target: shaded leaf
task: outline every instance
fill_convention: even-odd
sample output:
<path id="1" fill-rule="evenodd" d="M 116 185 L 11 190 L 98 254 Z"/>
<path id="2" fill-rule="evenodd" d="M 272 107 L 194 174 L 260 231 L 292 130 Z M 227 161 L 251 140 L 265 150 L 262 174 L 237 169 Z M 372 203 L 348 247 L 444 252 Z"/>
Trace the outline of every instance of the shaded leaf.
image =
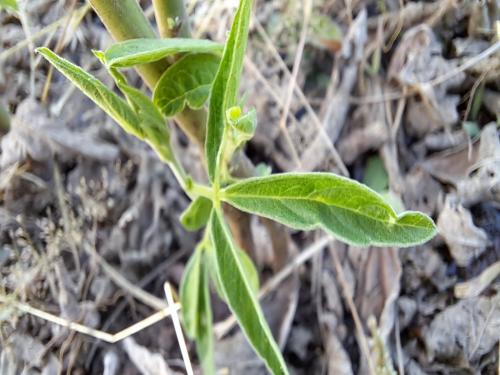
<path id="1" fill-rule="evenodd" d="M 186 332 L 189 337 L 194 338 L 198 336 L 199 330 L 199 322 L 198 318 L 202 277 L 202 267 L 201 263 L 202 255 L 202 248 L 198 247 L 187 263 L 181 282 L 180 291 L 180 295 L 182 310 L 183 325 Z"/>
<path id="2" fill-rule="evenodd" d="M 246 336 L 256 352 L 264 361 L 273 374 L 288 374 L 286 366 L 280 351 L 274 339 L 247 278 L 239 256 L 238 250 L 232 242 L 231 237 L 226 226 L 222 220 L 220 210 L 213 210 L 210 222 L 211 235 L 216 257 L 216 266 L 229 307 L 233 312 Z"/>
<path id="3" fill-rule="evenodd" d="M 259 277 L 258 272 L 252 260 L 247 253 L 243 250 L 238 248 L 238 253 L 239 259 L 245 275 L 253 292 L 257 295 L 259 288 Z"/>
<path id="4" fill-rule="evenodd" d="M 141 122 L 138 116 L 128 105 L 125 101 L 109 89 L 101 82 L 91 75 L 79 67 L 60 57 L 47 48 L 43 47 L 36 50 L 45 58 L 59 71 L 74 84 L 106 113 L 111 117 L 127 132 L 134 135 L 140 139 L 144 139 L 144 133 L 141 127 Z"/>
<path id="5" fill-rule="evenodd" d="M 205 247 L 199 246 L 188 262 L 181 282 L 180 293 L 182 309 L 183 325 L 188 336 L 196 340 L 196 348 L 205 374 L 214 374 L 215 370 L 213 354 L 213 330 L 212 313 L 210 303 L 208 276 Z"/>
<path id="6" fill-rule="evenodd" d="M 436 229 L 432 220 L 424 214 L 408 211 L 398 216 L 394 211 L 377 193 L 358 182 L 331 174 L 321 173 L 300 174 L 290 173 L 250 179 L 231 185 L 222 191 L 222 199 L 239 209 L 275 220 L 293 228 L 305 230 L 321 227 L 344 242 L 359 246 L 377 245 L 382 246 L 411 246 L 425 242 L 435 235 Z"/>
<path id="7" fill-rule="evenodd" d="M 231 30 L 225 46 L 222 58 L 217 74 L 212 87 L 207 128 L 207 134 L 205 144 L 205 149 L 209 178 L 213 182 L 218 174 L 220 154 L 225 124 L 226 111 L 230 108 L 237 105 L 237 97 L 244 56 L 248 37 L 248 30 L 250 19 L 252 4 L 252 0 L 241 0 L 231 28 Z"/>
<path id="8" fill-rule="evenodd" d="M 187 209 L 183 212 L 180 218 L 181 223 L 187 230 L 194 231 L 198 230 L 207 224 L 209 219 L 212 206 L 212 202 L 205 197 L 199 196 L 195 200 L 191 202 Z"/>
<path id="9" fill-rule="evenodd" d="M 185 56 L 172 65 L 163 73 L 154 90 L 153 101 L 165 116 L 171 117 L 182 111 L 187 104 L 190 108 L 197 109 L 201 108 L 209 96 L 211 86 L 218 68 L 220 59 L 219 57 L 211 54 L 190 54 Z"/>
<path id="10" fill-rule="evenodd" d="M 176 38 L 160 39 L 155 38 L 151 39 L 133 39 L 112 45 L 104 53 L 107 66 L 120 67 L 130 67 L 135 65 L 148 63 L 156 61 L 173 54 L 190 52 L 203 53 L 217 53 L 222 51 L 223 47 L 221 44 L 208 40 L 202 40 L 186 38 Z"/>

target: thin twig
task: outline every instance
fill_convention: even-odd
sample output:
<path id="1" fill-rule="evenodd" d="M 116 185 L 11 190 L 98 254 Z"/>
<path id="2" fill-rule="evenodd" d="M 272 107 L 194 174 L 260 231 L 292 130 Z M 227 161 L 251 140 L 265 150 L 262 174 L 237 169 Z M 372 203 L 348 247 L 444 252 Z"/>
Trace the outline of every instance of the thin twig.
<path id="1" fill-rule="evenodd" d="M 441 84 L 446 81 L 452 78 L 456 75 L 466 70 L 480 62 L 482 60 L 486 58 L 500 50 L 500 41 L 498 41 L 479 54 L 469 59 L 464 63 L 449 72 L 437 77 L 430 81 L 421 83 L 426 85 L 435 86 Z"/>
<path id="2" fill-rule="evenodd" d="M 304 106 L 308 114 L 311 118 L 313 124 L 325 142 L 331 154 L 333 159 L 343 175 L 348 176 L 350 175 L 338 152 L 326 132 L 322 123 L 303 92 L 299 85 L 294 85 L 294 89 L 299 99 Z M 254 21 L 256 29 L 259 34 L 264 40 L 268 49 L 269 50 L 288 79 L 291 79 L 292 74 L 289 70 L 285 62 L 284 62 L 271 39 L 260 22 L 255 17 Z"/>
<path id="3" fill-rule="evenodd" d="M 181 308 L 179 304 L 174 304 L 155 313 L 145 319 L 126 328 L 118 333 L 112 334 L 95 329 L 60 317 L 36 308 L 24 303 L 10 299 L 6 296 L 0 294 L 0 302 L 3 303 L 8 304 L 23 312 L 69 329 L 95 338 L 110 343 L 115 343 L 144 329 L 156 323 L 169 316 Z"/>
<path id="4" fill-rule="evenodd" d="M 356 307 L 354 303 L 353 297 L 349 288 L 344 271 L 341 264 L 337 254 L 336 249 L 332 249 L 331 253 L 334 264 L 336 270 L 339 283 L 342 288 L 344 297 L 346 301 L 354 321 L 358 335 L 360 343 L 361 350 L 366 358 L 369 368 L 371 374 L 374 375 L 376 374 L 375 367 L 371 357 L 368 343 L 359 314 Z"/>
<path id="5" fill-rule="evenodd" d="M 167 303 L 172 310 L 171 318 L 173 322 L 174 328 L 183 359 L 186 369 L 187 375 L 193 375 L 193 371 L 187 348 L 182 329 L 179 317 L 177 313 L 173 307 L 175 305 L 171 288 L 170 283 L 166 282 L 164 285 L 164 289 L 167 301 Z"/>
<path id="6" fill-rule="evenodd" d="M 37 32 L 31 35 L 31 40 L 25 39 L 19 42 L 15 45 L 4 51 L 0 53 L 0 62 L 5 60 L 12 55 L 18 51 L 24 48 L 29 47 L 30 42 L 34 42 L 40 38 L 54 31 L 63 23 L 69 18 L 70 18 L 81 13 L 85 14 L 90 8 L 90 4 L 86 4 L 81 7 L 66 15 L 46 26 Z"/>
<path id="7" fill-rule="evenodd" d="M 286 126 L 286 122 L 290 108 L 294 90 L 301 62 L 306 39 L 309 21 L 312 8 L 312 0 L 307 0 L 305 4 L 302 28 L 291 75 L 281 118 L 279 124 L 292 152 L 292 156 L 297 166 L 301 169 L 301 162 L 290 135 Z"/>

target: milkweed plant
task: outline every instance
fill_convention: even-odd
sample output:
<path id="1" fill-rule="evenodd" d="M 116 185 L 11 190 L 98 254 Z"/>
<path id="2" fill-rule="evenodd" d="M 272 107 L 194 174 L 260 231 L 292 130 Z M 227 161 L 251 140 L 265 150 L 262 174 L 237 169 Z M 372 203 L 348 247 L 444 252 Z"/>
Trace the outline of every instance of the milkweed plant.
<path id="1" fill-rule="evenodd" d="M 424 243 L 435 235 L 436 229 L 432 220 L 422 213 L 409 211 L 398 214 L 373 190 L 355 181 L 330 173 L 282 173 L 244 179 L 233 178 L 229 165 L 232 155 L 254 136 L 257 122 L 255 109 L 246 110 L 238 95 L 253 0 L 241 0 L 224 46 L 213 41 L 184 38 L 152 39 L 131 39 L 113 45 L 104 51 L 94 51 L 95 55 L 108 70 L 123 96 L 118 95 L 89 73 L 46 48 L 38 48 L 38 52 L 126 131 L 149 144 L 161 160 L 170 167 L 191 203 L 179 219 L 188 230 L 204 229 L 204 234 L 188 262 L 180 287 L 183 324 L 186 333 L 196 341 L 197 351 L 204 373 L 215 374 L 213 327 L 209 288 L 212 284 L 233 313 L 252 347 L 272 374 L 288 374 L 286 364 L 266 322 L 257 298 L 257 275 L 250 258 L 236 246 L 223 214 L 222 204 L 228 204 L 242 211 L 271 219 L 295 229 L 308 230 L 320 228 L 343 242 L 358 246 L 389 246 L 406 247 Z M 169 130 L 166 121 L 187 108 L 201 109 L 208 100 L 208 115 L 204 148 L 209 184 L 205 185 L 193 180 L 183 169 L 171 147 Z M 128 84 L 120 70 L 161 60 L 169 56 L 175 58 L 154 87 L 152 98 Z"/>

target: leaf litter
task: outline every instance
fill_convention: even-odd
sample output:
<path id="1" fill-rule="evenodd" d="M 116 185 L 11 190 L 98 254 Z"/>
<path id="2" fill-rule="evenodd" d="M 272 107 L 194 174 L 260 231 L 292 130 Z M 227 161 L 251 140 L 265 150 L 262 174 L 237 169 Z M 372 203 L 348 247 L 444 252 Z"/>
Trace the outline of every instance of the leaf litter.
<path id="1" fill-rule="evenodd" d="M 373 362 L 385 357 L 384 369 L 404 370 L 407 374 L 440 373 L 494 373 L 498 366 L 499 285 L 497 267 L 500 257 L 498 93 L 498 54 L 493 54 L 464 70 L 459 67 L 493 45 L 498 8 L 493 2 L 473 3 L 463 7 L 441 6 L 438 2 L 406 4 L 403 8 L 395 2 L 360 1 L 350 9 L 334 2 L 317 1 L 312 13 L 322 17 L 311 25 L 296 83 L 308 102 L 297 93 L 293 96 L 287 125 L 304 170 L 337 171 L 330 146 L 337 148 L 352 177 L 362 181 L 370 158 L 379 157 L 387 174 L 386 189 L 407 209 L 423 210 L 437 220 L 441 235 L 429 243 L 414 249 L 361 249 L 334 243 L 291 272 L 285 284 L 272 291 L 263 303 L 272 331 L 280 340 L 288 364 L 298 373 L 358 374 L 370 371 L 363 345 L 365 341 Z M 160 299 L 165 279 L 178 286 L 187 255 L 169 264 L 168 258 L 192 252 L 198 235 L 186 233 L 177 221 L 187 202 L 170 174 L 148 149 L 126 135 L 78 93 L 68 93 L 70 85 L 57 74 L 52 79 L 49 104 L 45 106 L 37 99 L 45 83 L 46 65 L 37 65 L 34 94 L 29 92 L 30 70 L 28 50 L 19 50 L 0 63 L 0 100 L 12 113 L 12 130 L 0 140 L 0 252 L 1 292 L 62 317 L 113 332 L 149 315 L 152 309 L 130 298 L 128 291 L 115 284 L 85 249 L 93 248 L 124 277 Z M 71 372 L 78 373 L 176 373 L 182 369 L 172 325 L 164 321 L 139 333 L 121 347 L 98 344 L 66 329 L 26 315 L 2 303 L 1 316 L 0 367 L 2 374 Z M 247 70 L 242 89 L 248 93 L 248 104 L 256 107 L 259 119 L 258 135 L 246 149 L 251 160 L 269 165 L 274 171 L 293 172 L 292 153 L 278 127 L 282 106 L 276 99 L 285 96 L 293 64 L 302 22 L 298 2 L 260 2 L 254 14 L 263 29 L 253 26 L 248 55 L 257 70 Z M 251 256 L 257 261 L 262 285 L 318 238 L 314 233 L 294 233 L 282 237 L 262 223 L 254 223 L 250 239 L 259 245 Z M 64 49 L 65 57 L 78 57 L 82 66 L 95 67 L 89 48 L 104 49 L 111 41 L 95 16 L 86 17 Z M 264 373 L 251 352 L 244 349 L 242 334 L 233 330 L 218 343 L 218 366 L 257 374 Z M 208 6 L 198 1 L 191 22 L 216 41 L 222 41 L 232 14 L 232 5 L 222 1 L 213 11 L 219 22 L 207 22 Z M 30 1 L 26 11 L 33 33 L 63 16 L 66 2 Z M 18 18 L 4 11 L 0 15 L 0 43 L 2 51 L 26 39 Z M 172 135 L 188 169 L 203 177 L 196 159 L 199 154 L 178 131 Z M 485 87 L 482 100 L 476 99 L 471 89 L 479 79 Z M 467 114 L 467 102 L 472 95 L 479 104 L 475 115 Z M 215 306 L 215 321 L 223 321 L 229 312 L 222 306 Z M 307 105 L 314 110 L 328 138 L 321 136 Z M 50 39 L 37 39 L 37 47 L 58 39 L 61 28 Z M 463 130 L 467 120 L 477 129 L 477 137 Z M 375 318 L 375 330 L 367 326 L 370 316 Z M 143 367 L 145 362 L 158 363 L 154 368 Z M 356 315 L 361 322 L 361 336 L 357 330 Z M 317 24 L 333 22 L 321 31 Z M 105 71 L 92 69 L 102 78 Z M 333 35 L 325 40 L 324 29 Z M 442 81 L 451 72 L 457 73 Z"/>

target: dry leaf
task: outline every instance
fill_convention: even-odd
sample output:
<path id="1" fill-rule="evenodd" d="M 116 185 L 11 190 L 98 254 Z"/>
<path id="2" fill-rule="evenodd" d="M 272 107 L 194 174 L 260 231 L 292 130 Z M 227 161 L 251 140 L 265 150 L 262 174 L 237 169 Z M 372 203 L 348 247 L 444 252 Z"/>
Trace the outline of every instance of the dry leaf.
<path id="1" fill-rule="evenodd" d="M 444 208 L 441 212 L 437 221 L 437 226 L 440 234 L 444 239 L 449 249 L 452 256 L 458 265 L 465 268 L 476 257 L 483 253 L 489 244 L 488 236 L 484 230 L 475 226 L 473 222 L 471 213 L 458 202 L 456 197 L 452 195 L 448 195 L 446 199 Z"/>

